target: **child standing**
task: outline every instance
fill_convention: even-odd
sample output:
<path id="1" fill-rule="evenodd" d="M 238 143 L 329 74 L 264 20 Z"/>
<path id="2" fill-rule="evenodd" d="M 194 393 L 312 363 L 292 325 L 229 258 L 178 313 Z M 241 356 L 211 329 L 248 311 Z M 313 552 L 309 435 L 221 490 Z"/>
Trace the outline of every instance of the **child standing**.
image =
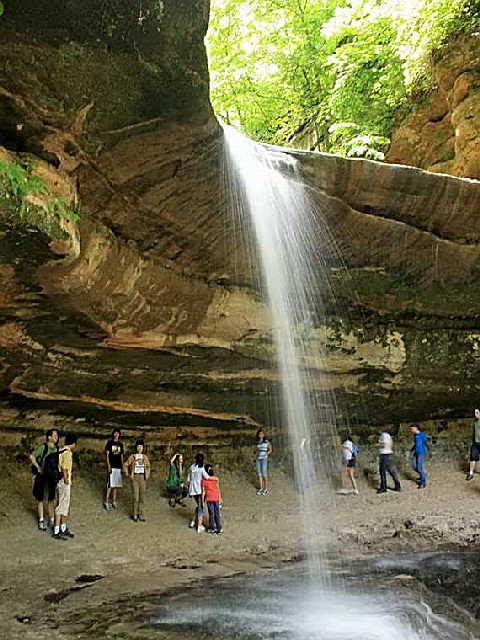
<path id="1" fill-rule="evenodd" d="M 220 506 L 222 501 L 219 484 L 219 479 L 214 474 L 214 470 L 212 465 L 207 465 L 206 470 L 209 477 L 202 480 L 203 497 L 207 504 L 209 516 L 209 531 L 212 533 L 219 534 L 223 533 L 223 530 L 220 517 Z"/>
<path id="2" fill-rule="evenodd" d="M 120 440 L 121 434 L 120 429 L 115 428 L 112 432 L 110 440 L 106 441 L 105 452 L 107 471 L 107 481 L 106 496 L 103 505 L 107 512 L 110 508 L 117 509 L 117 489 L 122 488 L 122 470 L 124 462 L 124 448 L 123 444 Z"/>
<path id="3" fill-rule="evenodd" d="M 205 532 L 205 528 L 203 525 L 203 517 L 204 511 L 203 506 L 203 499 L 202 480 L 208 479 L 209 477 L 204 467 L 204 455 L 200 453 L 195 456 L 195 463 L 191 465 L 188 473 L 189 495 L 195 499 L 196 505 L 195 513 L 190 523 L 190 528 L 197 528 L 197 532 L 201 533 Z"/>
<path id="4" fill-rule="evenodd" d="M 144 442 L 140 440 L 135 443 L 135 453 L 131 454 L 124 465 L 125 472 L 132 481 L 134 499 L 132 520 L 135 522 L 145 522 L 144 511 L 144 506 L 146 490 L 146 484 L 150 475 L 150 462 L 148 456 L 144 454 Z"/>
<path id="5" fill-rule="evenodd" d="M 356 457 L 353 452 L 354 448 L 353 441 L 347 431 L 342 431 L 340 434 L 341 445 L 342 465 L 342 488 L 336 493 L 351 494 L 358 494 L 359 492 L 358 487 L 356 483 L 354 470 L 355 470 Z M 347 488 L 348 480 L 351 484 L 351 489 Z"/>
<path id="6" fill-rule="evenodd" d="M 268 463 L 268 458 L 272 452 L 272 447 L 263 429 L 259 428 L 256 434 L 256 442 L 254 451 L 256 458 L 256 469 L 259 482 L 259 488 L 257 491 L 257 495 L 267 496 L 269 493 L 267 485 L 268 479 L 267 469 Z"/>

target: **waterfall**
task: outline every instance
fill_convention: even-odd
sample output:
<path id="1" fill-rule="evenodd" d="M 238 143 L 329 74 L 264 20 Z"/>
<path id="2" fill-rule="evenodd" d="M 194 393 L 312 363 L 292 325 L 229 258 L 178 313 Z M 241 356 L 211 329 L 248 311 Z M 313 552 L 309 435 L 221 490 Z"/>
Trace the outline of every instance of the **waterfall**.
<path id="1" fill-rule="evenodd" d="M 328 525 L 323 514 L 332 492 L 326 490 L 331 448 L 335 429 L 335 398 L 327 390 L 322 370 L 317 367 L 313 375 L 310 371 L 311 362 L 320 360 L 319 341 L 313 340 L 315 326 L 319 326 L 325 314 L 324 303 L 328 282 L 322 249 L 329 235 L 308 194 L 296 160 L 280 150 L 255 143 L 230 127 L 224 127 L 225 147 L 224 180 L 227 200 L 234 216 L 236 228 L 247 237 L 250 229 L 253 236 L 252 269 L 257 261 L 261 265 L 260 288 L 266 291 L 267 302 L 272 311 L 279 377 L 282 393 L 281 419 L 288 432 L 289 451 L 292 455 L 299 514 L 303 520 L 304 544 L 309 560 L 312 576 L 328 584 L 323 553 Z"/>

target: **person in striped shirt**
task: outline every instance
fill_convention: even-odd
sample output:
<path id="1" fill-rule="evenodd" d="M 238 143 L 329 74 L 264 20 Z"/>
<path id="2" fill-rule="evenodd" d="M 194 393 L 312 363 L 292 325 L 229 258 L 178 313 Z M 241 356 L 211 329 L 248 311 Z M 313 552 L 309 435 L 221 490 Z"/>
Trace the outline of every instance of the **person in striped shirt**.
<path id="1" fill-rule="evenodd" d="M 268 466 L 268 458 L 272 451 L 272 446 L 262 428 L 257 430 L 256 437 L 256 443 L 254 451 L 256 458 L 256 469 L 259 482 L 259 488 L 257 491 L 257 495 L 268 495 L 269 492 L 267 486 L 268 474 L 267 470 Z"/>

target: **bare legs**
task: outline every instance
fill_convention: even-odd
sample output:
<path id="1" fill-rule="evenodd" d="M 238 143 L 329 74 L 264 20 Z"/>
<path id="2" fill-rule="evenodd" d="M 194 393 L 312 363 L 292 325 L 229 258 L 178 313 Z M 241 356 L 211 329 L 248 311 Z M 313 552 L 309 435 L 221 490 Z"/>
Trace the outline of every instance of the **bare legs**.
<path id="1" fill-rule="evenodd" d="M 267 490 L 267 478 L 262 476 L 258 476 L 259 482 L 259 489 L 262 491 Z"/>
<path id="2" fill-rule="evenodd" d="M 358 489 L 354 474 L 354 467 L 342 467 L 342 489 L 346 491 L 350 488 L 348 485 L 352 485 L 351 486 L 353 493 L 358 493 Z"/>
<path id="3" fill-rule="evenodd" d="M 53 522 L 54 516 L 55 500 L 51 501 L 37 501 L 37 506 L 38 520 L 44 520 L 44 516 L 45 508 L 44 506 L 46 503 L 48 516 L 51 522 L 52 520 Z"/>
<path id="4" fill-rule="evenodd" d="M 107 504 L 109 503 L 110 495 L 112 498 L 112 503 L 116 503 L 117 495 L 117 490 L 118 489 L 107 486 L 106 492 L 105 503 Z"/>

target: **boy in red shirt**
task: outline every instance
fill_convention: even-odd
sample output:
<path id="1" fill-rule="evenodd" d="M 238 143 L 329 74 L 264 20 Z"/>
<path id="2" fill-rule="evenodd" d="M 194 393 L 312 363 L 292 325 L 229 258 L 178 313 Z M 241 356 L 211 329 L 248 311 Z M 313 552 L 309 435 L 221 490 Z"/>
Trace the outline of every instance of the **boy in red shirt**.
<path id="1" fill-rule="evenodd" d="M 219 534 L 223 533 L 220 517 L 220 505 L 222 501 L 219 484 L 219 479 L 214 474 L 214 470 L 212 465 L 206 465 L 206 471 L 209 477 L 208 479 L 203 479 L 202 481 L 203 499 L 207 504 L 209 516 L 209 531 L 212 533 Z"/>

